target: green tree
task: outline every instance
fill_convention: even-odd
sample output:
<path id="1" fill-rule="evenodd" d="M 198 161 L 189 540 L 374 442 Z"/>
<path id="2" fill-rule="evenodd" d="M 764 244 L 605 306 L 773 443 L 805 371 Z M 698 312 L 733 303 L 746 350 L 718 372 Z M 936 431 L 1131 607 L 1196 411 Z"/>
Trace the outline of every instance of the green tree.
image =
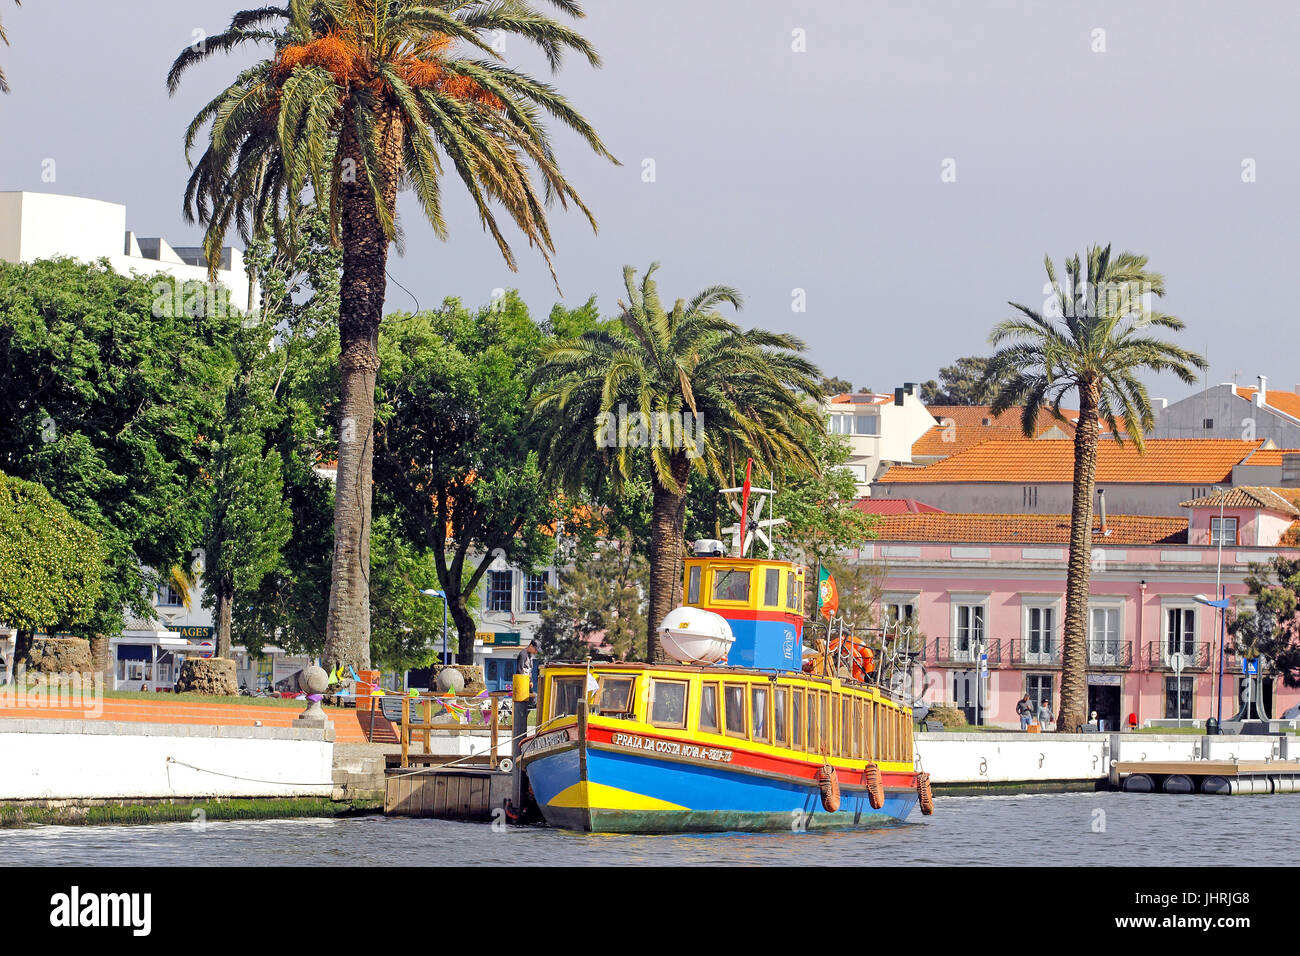
<path id="1" fill-rule="evenodd" d="M 4 73 L 2 68 L 0 68 L 0 93 L 8 93 L 10 90 Z M 8 38 L 4 30 L 2 22 L 0 22 L 0 42 L 7 46 L 9 45 Z M 14 0 L 15 6 L 21 6 L 21 0 Z"/>
<path id="2" fill-rule="evenodd" d="M 817 426 L 806 426 L 805 441 L 816 463 L 816 469 L 788 466 L 777 469 L 772 486 L 776 492 L 772 516 L 786 519 L 786 524 L 773 529 L 773 541 L 779 556 L 801 560 L 811 568 L 848 549 L 855 548 L 875 535 L 876 518 L 856 509 L 856 479 L 844 466 L 852 453 L 845 437 L 829 434 L 823 417 Z"/>
<path id="3" fill-rule="evenodd" d="M 440 237 L 445 237 L 441 179 L 444 161 L 453 167 L 510 268 L 516 268 L 513 253 L 496 219 L 499 206 L 549 262 L 553 244 L 545 208 L 553 200 L 577 205 L 595 227 L 595 220 L 560 170 L 549 134 L 540 121 L 544 113 L 578 134 L 597 154 L 612 159 L 594 130 L 554 88 L 504 64 L 492 45 L 510 36 L 540 48 L 553 70 L 570 49 L 597 66 L 600 58 L 582 35 L 520 0 L 290 0 L 282 7 L 270 6 L 236 13 L 227 31 L 181 51 L 168 74 L 168 88 L 174 93 L 185 71 L 214 53 L 231 51 L 247 43 L 270 45 L 272 54 L 244 70 L 195 117 L 186 136 L 187 154 L 206 126 L 208 143 L 188 183 L 184 209 L 207 227 L 205 246 L 214 253 L 232 223 L 248 228 L 268 221 L 279 230 L 277 209 L 293 210 L 306 187 L 329 211 L 333 234 L 342 242 L 339 402 L 336 409 L 339 439 L 332 578 L 324 657 L 327 667 L 342 662 L 365 666 L 370 657 L 369 578 L 374 406 L 389 245 L 397 235 L 396 196 L 402 183 L 414 190 L 424 217 Z M 575 18 L 584 15 L 575 0 L 550 0 L 558 10 Z"/>
<path id="4" fill-rule="evenodd" d="M 645 596 L 648 592 L 648 565 L 624 532 L 617 537 L 607 537 L 593 546 L 578 548 L 574 565 L 559 571 L 557 588 L 548 588 L 548 602 L 535 635 L 542 653 L 548 659 L 581 660 L 592 653 L 593 641 L 610 646 L 614 657 L 620 660 L 641 660 L 646 654 L 647 619 L 645 615 Z"/>
<path id="5" fill-rule="evenodd" d="M 1251 563 L 1245 581 L 1254 608 L 1236 607 L 1228 617 L 1227 630 L 1233 639 L 1232 650 L 1239 656 L 1250 659 L 1262 659 L 1291 688 L 1300 687 L 1300 560 L 1287 558 L 1279 555 L 1264 564 Z"/>
<path id="6" fill-rule="evenodd" d="M 854 391 L 851 381 L 841 378 L 832 376 L 830 377 L 823 377 L 821 384 L 822 393 L 826 396 L 832 396 L 844 393 L 851 393 Z"/>
<path id="7" fill-rule="evenodd" d="M 1127 435 L 1141 452 L 1144 433 L 1155 425 L 1148 392 L 1136 375 L 1144 371 L 1173 374 L 1190 385 L 1207 365 L 1201 356 L 1157 337 L 1156 330 L 1183 330 L 1183 321 L 1152 309 L 1149 297 L 1165 295 L 1164 277 L 1148 269 L 1146 257 L 1124 252 L 1112 257 L 1110 246 L 1090 248 L 1084 261 L 1076 255 L 1065 262 L 1065 283 L 1060 283 L 1050 257 L 1044 263 L 1053 294 L 1044 313 L 1016 303 L 1008 303 L 1021 315 L 996 324 L 989 341 L 998 349 L 990 359 L 984 382 L 993 395 L 992 410 L 995 415 L 1020 406 L 1024 435 L 1032 438 L 1041 408 L 1049 407 L 1058 416 L 1064 398 L 1077 393 L 1079 413 L 1074 440 L 1073 494 L 1062 653 L 1062 688 L 1057 728 L 1076 732 L 1086 716 L 1087 610 L 1091 564 L 1093 506 L 1099 427 L 1103 421 L 1119 444 Z"/>
<path id="8" fill-rule="evenodd" d="M 939 372 L 941 384 L 932 380 L 922 385 L 921 400 L 928 405 L 986 405 L 993 399 L 993 392 L 985 379 L 990 359 L 979 356 L 959 357 L 953 365 L 941 368 Z"/>
<path id="9" fill-rule="evenodd" d="M 299 217 L 295 234 L 256 236 L 248 247 L 247 260 L 261 291 L 259 315 L 265 327 L 275 329 L 274 348 L 266 354 L 273 428 L 266 439 L 279 453 L 283 496 L 290 515 L 290 535 L 279 552 L 279 563 L 246 600 L 242 598 L 232 624 L 232 639 L 256 655 L 265 643 L 275 643 L 297 653 L 319 655 L 324 647 L 333 543 L 333 485 L 315 469 L 337 459 L 337 441 L 331 412 L 338 396 L 338 316 L 341 255 L 330 243 L 328 219 L 320 209 L 307 209 Z"/>
<path id="10" fill-rule="evenodd" d="M 679 597 L 685 546 L 686 495 L 692 466 L 721 481 L 750 455 L 765 464 L 816 469 L 816 459 L 808 444 L 808 427 L 820 427 L 821 373 L 799 354 L 804 345 L 797 337 L 761 330 L 744 331 L 716 311 L 724 303 L 739 309 L 741 294 L 727 286 L 713 286 L 666 309 L 654 281 L 655 263 L 640 282 L 631 266 L 623 269 L 627 296 L 617 321 L 546 349 L 533 408 L 545 434 L 544 458 L 570 489 L 588 485 L 600 471 L 613 477 L 615 487 L 633 477 L 647 477 L 653 500 L 650 534 L 650 583 L 647 652 L 653 660 L 658 652 L 655 629 Z"/>
<path id="11" fill-rule="evenodd" d="M 74 518 L 41 485 L 0 474 L 0 620 L 17 631 L 14 667 L 24 658 L 33 631 L 42 630 L 53 632 L 87 621 L 92 617 L 102 585 L 104 563 L 98 534 Z"/>
<path id="12" fill-rule="evenodd" d="M 383 669 L 397 672 L 429 666 L 441 654 L 443 614 L 441 600 L 420 594 L 438 579 L 434 550 L 413 542 L 398 527 L 394 516 L 386 514 L 377 519 L 373 534 L 371 590 L 372 640 L 374 662 Z M 458 647 L 457 634 L 449 633 L 448 646 L 453 650 Z"/>
<path id="13" fill-rule="evenodd" d="M 212 458 L 210 441 L 224 413 L 224 397 L 235 371 L 231 342 L 240 322 L 235 311 L 201 284 L 179 285 L 169 277 L 125 278 L 102 264 L 81 264 L 65 259 L 17 265 L 0 262 L 0 467 L 10 475 L 44 484 L 72 516 L 99 534 L 107 566 L 94 613 L 72 629 L 90 639 L 98 667 L 107 668 L 108 639 L 122 630 L 124 608 L 144 618 L 152 615 L 151 594 L 174 567 L 188 568 L 202 531 L 203 505 Z"/>
<path id="14" fill-rule="evenodd" d="M 449 611 L 460 638 L 459 662 L 472 663 L 476 626 L 467 603 L 496 557 L 528 569 L 553 554 L 555 540 L 551 529 L 560 515 L 556 490 L 539 468 L 535 435 L 528 418 L 528 382 L 546 337 L 513 291 L 495 304 L 472 312 L 450 299 L 439 311 L 389 315 L 382 332 L 375 476 L 379 494 L 394 511 L 403 532 L 433 553 L 438 585 L 449 597 Z"/>
<path id="15" fill-rule="evenodd" d="M 274 329 L 265 324 L 254 324 L 235 339 L 241 372 L 226 395 L 225 416 L 210 439 L 213 451 L 203 540 L 205 599 L 214 609 L 216 658 L 229 658 L 231 651 L 232 611 L 237 600 L 246 601 L 260 589 L 265 578 L 280 566 L 282 549 L 291 535 L 290 509 L 285 496 L 281 456 L 275 440 L 283 411 L 274 403 L 273 390 L 280 367 L 280 357 L 270 349 Z"/>

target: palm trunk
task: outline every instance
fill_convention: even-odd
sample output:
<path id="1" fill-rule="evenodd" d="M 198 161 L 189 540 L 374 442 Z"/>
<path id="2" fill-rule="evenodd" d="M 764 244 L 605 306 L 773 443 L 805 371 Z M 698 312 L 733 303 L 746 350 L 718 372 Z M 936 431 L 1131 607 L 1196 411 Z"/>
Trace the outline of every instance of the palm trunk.
<path id="1" fill-rule="evenodd" d="M 1087 623 L 1090 586 L 1093 508 L 1098 441 L 1098 401 L 1095 387 L 1083 383 L 1080 387 L 1080 411 L 1074 439 L 1074 469 L 1070 540 L 1062 650 L 1062 678 L 1057 730 L 1076 733 L 1086 720 Z"/>
<path id="2" fill-rule="evenodd" d="M 365 170 L 366 166 L 351 110 L 345 108 L 340 148 L 345 158 L 344 175 L 338 186 L 342 225 L 343 263 L 340 297 L 340 403 L 338 413 L 339 452 L 335 496 L 335 540 L 324 658 L 327 670 L 342 664 L 365 670 L 370 667 L 370 599 L 369 592 L 374 400 L 379 361 L 378 338 L 386 288 L 386 263 L 389 244 Z M 395 115 L 380 123 L 378 150 L 382 166 L 377 172 L 381 196 L 390 214 L 394 214 L 403 133 Z M 347 175 L 349 164 L 356 175 Z"/>
<path id="3" fill-rule="evenodd" d="M 225 581 L 218 583 L 214 593 L 215 647 L 214 658 L 227 659 L 231 654 L 231 633 L 233 596 L 232 589 Z"/>
<path id="4" fill-rule="evenodd" d="M 106 636 L 98 633 L 88 639 L 93 669 L 102 676 L 104 689 L 114 689 L 116 664 L 112 657 L 110 639 Z"/>
<path id="5" fill-rule="evenodd" d="M 647 661 L 663 660 L 657 636 L 659 626 L 668 612 L 681 603 L 682 571 L 685 547 L 684 526 L 686 487 L 689 476 L 689 460 L 683 452 L 673 457 L 671 465 L 672 475 L 680 491 L 663 486 L 656 477 L 652 482 L 653 502 L 650 549 L 650 588 L 647 630 Z"/>

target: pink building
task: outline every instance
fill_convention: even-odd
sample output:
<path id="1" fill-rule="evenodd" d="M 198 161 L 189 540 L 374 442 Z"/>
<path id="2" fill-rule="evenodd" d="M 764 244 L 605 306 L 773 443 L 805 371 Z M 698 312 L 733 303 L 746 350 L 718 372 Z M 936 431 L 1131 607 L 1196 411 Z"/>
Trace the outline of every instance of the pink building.
<path id="1" fill-rule="evenodd" d="M 1299 558 L 1300 489 L 1238 487 L 1185 502 L 1188 518 L 1117 515 L 1095 525 L 1088 627 L 1088 697 L 1108 729 L 1117 729 L 1132 713 L 1141 725 L 1151 720 L 1204 719 L 1216 714 L 1220 635 L 1219 611 L 1195 601 L 1198 594 L 1214 597 L 1219 574 L 1230 600 L 1247 594 L 1243 581 L 1251 562 L 1263 562 L 1280 553 Z M 1061 634 L 1070 516 L 908 512 L 881 516 L 876 539 L 858 551 L 858 558 L 884 564 L 887 578 L 884 601 L 893 620 L 909 620 L 924 639 L 925 700 L 954 702 L 974 718 L 977 698 L 984 722 L 1018 728 L 1015 703 L 1026 693 L 1036 703 L 1046 698 L 1054 716 L 1060 690 Z M 1222 713 L 1226 720 L 1240 709 L 1241 661 L 1225 655 Z M 1300 700 L 1300 694 L 1265 676 L 1262 695 L 1268 715 L 1277 717 Z M 976 681 L 981 646 L 987 655 L 988 677 L 981 688 Z"/>

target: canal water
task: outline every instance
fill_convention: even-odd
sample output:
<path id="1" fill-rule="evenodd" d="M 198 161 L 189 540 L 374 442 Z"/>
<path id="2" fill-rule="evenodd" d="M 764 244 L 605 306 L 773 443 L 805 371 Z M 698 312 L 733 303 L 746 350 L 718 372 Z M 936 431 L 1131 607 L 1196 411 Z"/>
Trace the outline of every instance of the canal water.
<path id="1" fill-rule="evenodd" d="M 314 819 L 78 827 L 51 826 L 0 830 L 0 865 L 153 866 L 163 865 L 246 866 L 307 865 L 679 865 L 741 864 L 770 865 L 1071 865 L 1201 866 L 1208 865 L 1292 865 L 1300 856 L 1300 794 L 1231 797 L 1150 795 L 1098 792 L 1086 793 L 936 798 L 936 814 L 927 818 L 914 811 L 911 823 L 882 830 L 676 836 L 585 835 L 549 830 L 369 816 L 342 820 Z"/>

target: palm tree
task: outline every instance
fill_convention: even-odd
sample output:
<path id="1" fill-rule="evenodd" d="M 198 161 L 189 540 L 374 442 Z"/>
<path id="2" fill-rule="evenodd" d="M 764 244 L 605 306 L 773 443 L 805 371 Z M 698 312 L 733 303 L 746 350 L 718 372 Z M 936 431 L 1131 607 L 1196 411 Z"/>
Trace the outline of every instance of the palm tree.
<path id="1" fill-rule="evenodd" d="M 0 93 L 8 93 L 10 90 L 2 68 L 0 68 Z M 8 47 L 8 39 L 3 27 L 3 23 L 0 21 L 0 42 Z M 15 6 L 21 6 L 21 0 L 14 0 Z"/>
<path id="2" fill-rule="evenodd" d="M 247 43 L 270 45 L 271 55 L 246 69 L 196 115 L 186 135 L 186 155 L 207 126 L 207 148 L 194 166 L 185 195 L 184 212 L 207 226 L 204 245 L 212 269 L 232 222 L 246 239 L 267 229 L 292 239 L 299 197 L 308 187 L 318 204 L 329 210 L 332 238 L 341 243 L 339 444 L 335 512 L 335 546 L 324 663 L 369 664 L 369 548 L 377 342 L 384 301 L 388 250 L 397 235 L 396 200 L 399 185 L 411 188 L 436 235 L 446 238 L 440 184 L 445 162 L 453 167 L 510 268 L 515 269 L 514 255 L 497 222 L 498 205 L 550 262 L 553 245 L 545 208 L 553 201 L 576 204 L 595 228 L 594 218 L 560 170 L 542 116 L 548 114 L 578 134 L 598 154 L 613 160 L 594 130 L 555 89 L 505 65 L 491 44 L 513 36 L 540 47 L 554 70 L 568 49 L 599 66 L 599 58 L 585 38 L 522 0 L 289 0 L 284 7 L 268 6 L 235 14 L 227 31 L 181 51 L 167 77 L 174 93 L 185 70 L 217 52 L 229 52 Z M 565 15 L 584 16 L 575 0 L 548 0 Z"/>
<path id="3" fill-rule="evenodd" d="M 713 286 L 665 310 L 654 281 L 655 263 L 640 282 L 631 266 L 623 269 L 627 297 L 616 320 L 545 350 L 532 406 L 544 436 L 545 460 L 570 489 L 610 476 L 617 486 L 648 471 L 652 494 L 648 658 L 657 659 L 656 629 L 680 595 L 687 484 L 692 466 L 720 480 L 748 455 L 768 466 L 789 463 L 816 470 L 815 458 L 807 443 L 806 427 L 824 428 L 819 409 L 821 373 L 798 353 L 805 347 L 797 337 L 760 330 L 744 331 L 715 311 L 720 304 L 741 308 L 741 294 L 726 286 Z"/>
<path id="4" fill-rule="evenodd" d="M 1149 297 L 1165 295 L 1164 277 L 1149 270 L 1146 257 L 1124 252 L 1112 257 L 1110 246 L 1090 248 L 1083 263 L 1077 255 L 1065 262 L 1066 282 L 1062 286 L 1050 258 L 1044 259 L 1051 290 L 1044 314 L 1017 303 L 1009 303 L 1021 316 L 1000 322 L 989 337 L 996 348 L 981 385 L 994 388 L 993 415 L 1021 406 L 1024 435 L 1032 437 L 1040 410 L 1047 406 L 1060 419 L 1062 399 L 1075 392 L 1079 409 L 1074 438 L 1073 492 L 1062 655 L 1062 682 L 1057 729 L 1075 731 L 1084 723 L 1086 708 L 1086 642 L 1096 464 L 1100 423 L 1104 421 L 1119 444 L 1127 434 L 1140 452 L 1144 449 L 1144 433 L 1155 426 L 1147 389 L 1136 376 L 1142 371 L 1170 372 L 1189 385 L 1207 365 L 1202 357 L 1151 334 L 1157 329 L 1182 330 L 1183 321 L 1152 309 Z"/>

